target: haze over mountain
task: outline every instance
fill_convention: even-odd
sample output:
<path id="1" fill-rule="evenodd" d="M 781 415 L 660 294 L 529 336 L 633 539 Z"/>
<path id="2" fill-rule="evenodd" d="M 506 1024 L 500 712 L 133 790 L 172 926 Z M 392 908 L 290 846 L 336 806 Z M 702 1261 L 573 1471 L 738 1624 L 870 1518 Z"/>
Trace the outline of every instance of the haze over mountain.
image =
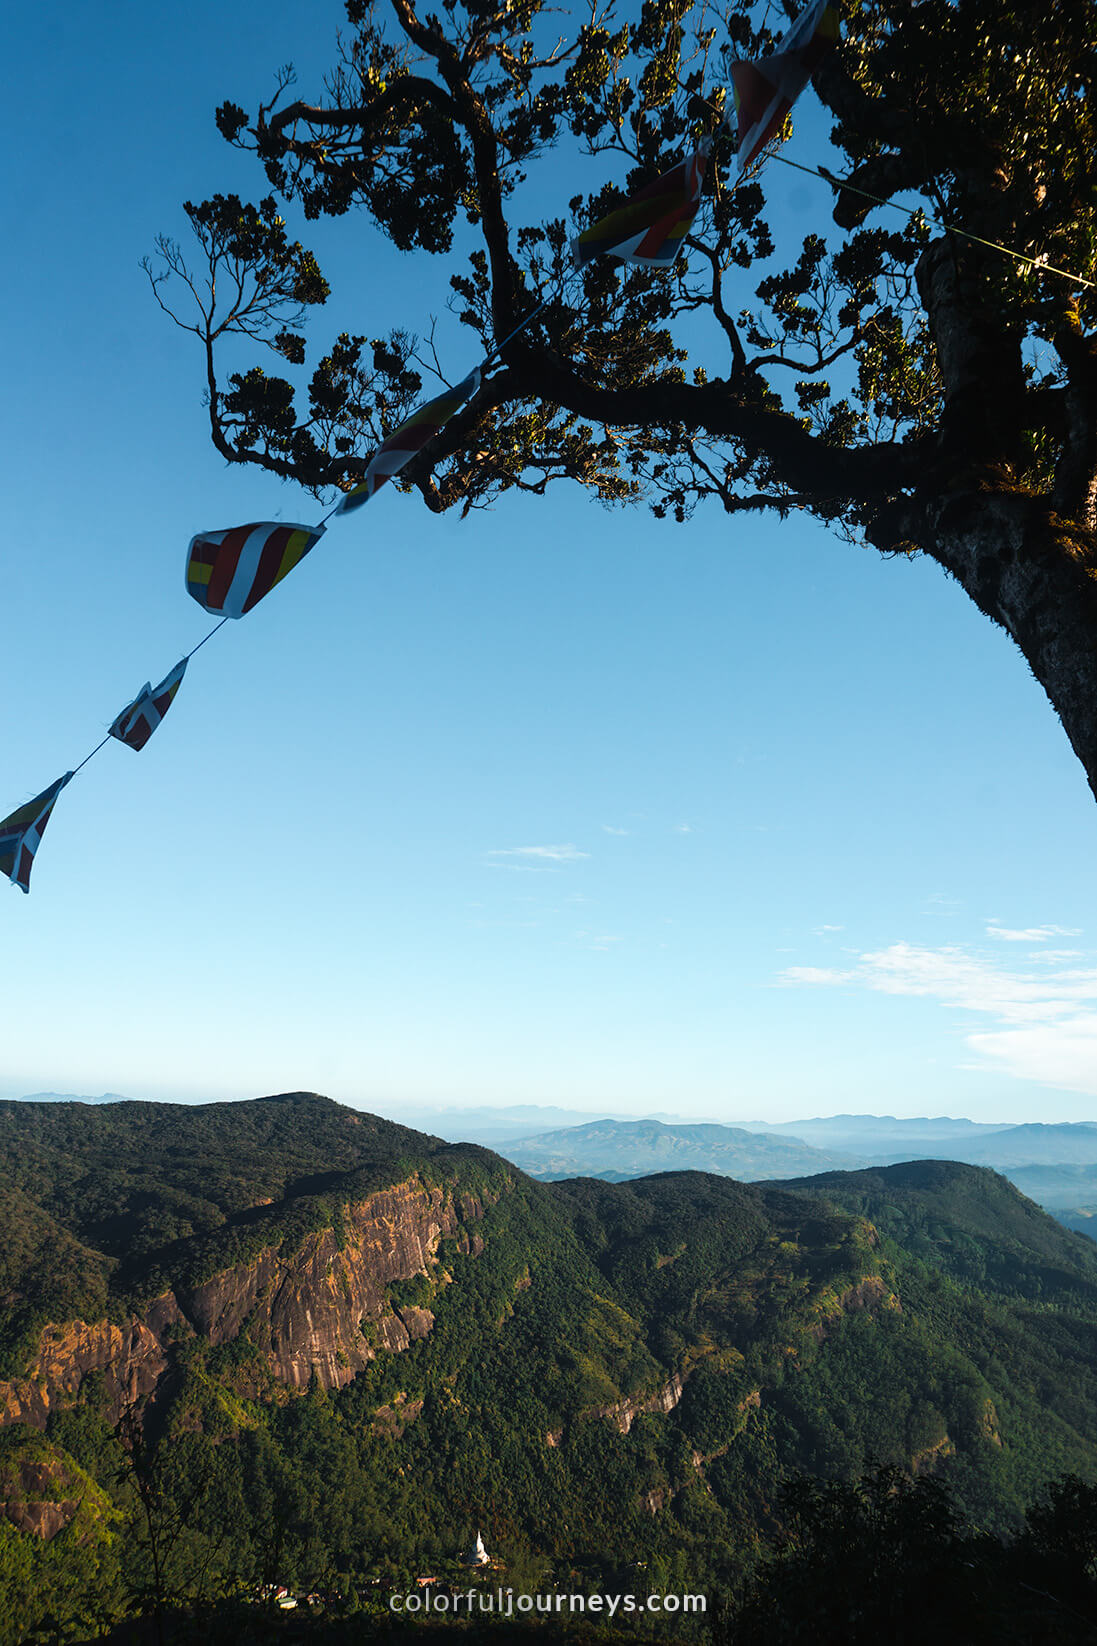
<path id="1" fill-rule="evenodd" d="M 1097 1165 L 1081 1165 L 1068 1164 L 1051 1166 L 1035 1165 L 1006 1169 L 1003 1174 L 1025 1194 L 1048 1211 L 1067 1227 L 1097 1238 Z"/>
<path id="2" fill-rule="evenodd" d="M 1010 1123 L 978 1123 L 965 1118 L 942 1117 L 896 1117 L 888 1115 L 844 1114 L 775 1123 L 763 1121 L 735 1122 L 747 1131 L 794 1136 L 815 1146 L 879 1158 L 898 1153 L 907 1159 L 911 1150 L 920 1155 L 935 1155 L 937 1145 L 958 1148 L 972 1140 L 1010 1129 Z"/>
<path id="3" fill-rule="evenodd" d="M 547 1180 L 584 1176 L 615 1180 L 674 1170 L 700 1170 L 748 1181 L 780 1175 L 805 1175 L 834 1167 L 854 1167 L 865 1163 L 860 1158 L 817 1149 L 792 1137 L 777 1137 L 714 1124 L 669 1125 L 650 1119 L 631 1121 L 612 1118 L 539 1135 L 514 1143 L 499 1143 L 498 1150 L 529 1174 Z"/>
<path id="4" fill-rule="evenodd" d="M 120 1094 L 106 1093 L 96 1096 L 39 1092 L 18 1100 L 30 1103 L 45 1102 L 96 1104 L 123 1102 L 130 1101 Z"/>
<path id="5" fill-rule="evenodd" d="M 953 1155 L 976 1164 L 985 1164 L 999 1169 L 1040 1164 L 1097 1164 L 1097 1123 L 1087 1122 L 1025 1123 L 991 1134 L 962 1141 L 960 1153 Z"/>
<path id="6" fill-rule="evenodd" d="M 600 1113 L 550 1105 L 517 1104 L 500 1106 L 401 1106 L 390 1110 L 385 1117 L 402 1124 L 440 1136 L 451 1142 L 473 1142 L 492 1146 L 517 1139 L 536 1136 L 554 1129 L 580 1126 L 603 1117 Z"/>
<path id="7" fill-rule="evenodd" d="M 586 1175 L 617 1182 L 663 1170 L 696 1169 L 753 1181 L 779 1176 L 808 1176 L 832 1166 L 845 1169 L 915 1160 L 945 1159 L 989 1166 L 1001 1172 L 1068 1227 L 1087 1233 L 1097 1230 L 1097 1123 L 981 1124 L 949 1117 L 898 1119 L 894 1117 L 841 1115 L 763 1129 L 759 1124 L 734 1128 L 711 1124 L 665 1126 L 651 1120 L 624 1122 L 614 1118 L 510 1142 L 500 1141 L 500 1151 L 532 1175 L 547 1180 Z M 829 1139 L 836 1145 L 827 1151 L 807 1139 Z M 838 1140 L 851 1146 L 849 1153 L 837 1147 Z"/>

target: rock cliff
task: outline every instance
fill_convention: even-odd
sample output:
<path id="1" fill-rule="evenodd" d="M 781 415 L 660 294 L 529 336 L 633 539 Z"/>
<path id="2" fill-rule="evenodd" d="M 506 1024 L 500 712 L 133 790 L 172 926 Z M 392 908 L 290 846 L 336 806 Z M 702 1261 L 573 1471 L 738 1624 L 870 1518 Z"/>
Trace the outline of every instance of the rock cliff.
<path id="1" fill-rule="evenodd" d="M 478 1197 L 465 1194 L 457 1202 L 446 1190 L 415 1177 L 345 1206 L 341 1226 L 308 1234 L 292 1251 L 281 1241 L 192 1288 L 166 1292 L 126 1323 L 73 1321 L 46 1325 L 26 1376 L 0 1383 L 0 1426 L 20 1422 L 42 1429 L 52 1409 L 74 1404 L 87 1377 L 101 1376 L 109 1417 L 115 1422 L 124 1408 L 153 1394 L 171 1367 L 174 1341 L 196 1334 L 214 1347 L 246 1335 L 257 1368 L 291 1390 L 307 1388 L 313 1376 L 328 1390 L 348 1383 L 379 1350 L 398 1352 L 430 1332 L 434 1318 L 430 1308 L 393 1303 L 388 1288 L 421 1274 L 443 1282 L 436 1255 L 442 1236 L 455 1236 L 462 1251 L 482 1251 L 482 1238 L 464 1226 L 484 1215 Z"/>

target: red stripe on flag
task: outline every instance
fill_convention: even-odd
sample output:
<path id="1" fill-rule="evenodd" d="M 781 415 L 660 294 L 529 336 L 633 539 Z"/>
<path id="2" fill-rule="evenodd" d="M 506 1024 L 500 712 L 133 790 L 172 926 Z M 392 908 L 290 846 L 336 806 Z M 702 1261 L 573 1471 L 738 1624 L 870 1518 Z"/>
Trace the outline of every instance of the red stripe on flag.
<path id="1" fill-rule="evenodd" d="M 282 525 L 271 530 L 263 546 L 251 588 L 241 610 L 246 613 L 269 592 L 275 583 L 285 548 L 294 532 L 295 527 Z"/>
<path id="2" fill-rule="evenodd" d="M 213 557 L 210 580 L 206 594 L 206 605 L 213 611 L 223 610 L 236 570 L 242 548 L 252 528 L 247 525 L 226 532 Z"/>
<path id="3" fill-rule="evenodd" d="M 668 241 L 674 238 L 681 240 L 682 235 L 675 236 L 674 231 L 689 221 L 696 212 L 692 202 L 666 215 L 650 228 L 642 240 L 633 251 L 629 253 L 630 257 L 652 257 L 662 251 Z"/>
<path id="4" fill-rule="evenodd" d="M 737 96 L 738 108 L 738 132 L 740 137 L 761 117 L 777 89 L 776 85 L 765 77 L 751 61 L 740 61 L 732 64 L 730 72 Z"/>

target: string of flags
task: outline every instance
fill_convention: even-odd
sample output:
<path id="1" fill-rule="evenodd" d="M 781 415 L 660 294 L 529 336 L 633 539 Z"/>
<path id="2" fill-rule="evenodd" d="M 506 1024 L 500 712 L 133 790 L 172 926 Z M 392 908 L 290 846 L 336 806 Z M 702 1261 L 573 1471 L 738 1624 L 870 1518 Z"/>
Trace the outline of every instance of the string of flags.
<path id="1" fill-rule="evenodd" d="M 482 367 L 478 365 L 461 383 L 423 405 L 382 444 L 369 463 L 362 481 L 345 494 L 333 511 L 337 516 L 353 512 L 369 500 L 384 483 L 403 468 L 441 429 L 452 415 L 479 391 Z"/>
<path id="2" fill-rule="evenodd" d="M 826 52 L 837 43 L 839 32 L 838 10 L 829 0 L 814 0 L 791 25 L 772 55 L 753 61 L 736 61 L 729 65 L 739 136 L 737 153 L 742 176 L 781 131 L 787 115 Z"/>
<path id="3" fill-rule="evenodd" d="M 673 266 L 698 209 L 712 140 L 704 137 L 694 152 L 632 196 L 628 201 L 575 238 L 571 244 L 574 267 L 580 269 L 597 256 L 607 255 L 643 266 L 668 269 Z"/>
<path id="4" fill-rule="evenodd" d="M 35 856 L 59 793 L 73 777 L 74 772 L 67 772 L 48 788 L 12 813 L 0 823 L 0 871 L 25 892 L 29 892 L 30 875 Z"/>
<path id="5" fill-rule="evenodd" d="M 136 697 L 116 718 L 109 729 L 109 734 L 137 752 L 141 751 L 170 708 L 184 676 L 188 660 L 185 656 L 157 687 L 153 688 L 147 681 Z"/>
<path id="6" fill-rule="evenodd" d="M 28 893 L 32 866 L 59 793 L 111 738 L 140 753 L 161 724 L 179 691 L 190 658 L 229 620 L 245 616 L 311 552 L 325 532 L 328 518 L 355 512 L 410 461 L 479 390 L 483 369 L 546 307 L 546 298 L 460 383 L 421 406 L 377 448 L 363 476 L 316 526 L 263 522 L 197 533 L 188 544 L 185 575 L 187 593 L 219 622 L 154 688 L 147 682 L 114 720 L 102 742 L 76 767 L 0 821 L 0 873 Z M 740 180 L 780 139 L 785 119 L 826 51 L 837 43 L 839 18 L 833 0 L 811 0 L 767 58 L 730 62 Z M 571 241 L 573 265 L 579 270 L 601 255 L 648 268 L 672 268 L 698 211 L 713 138 L 703 138 L 695 150 Z M 730 110 L 723 127 L 731 128 Z"/>

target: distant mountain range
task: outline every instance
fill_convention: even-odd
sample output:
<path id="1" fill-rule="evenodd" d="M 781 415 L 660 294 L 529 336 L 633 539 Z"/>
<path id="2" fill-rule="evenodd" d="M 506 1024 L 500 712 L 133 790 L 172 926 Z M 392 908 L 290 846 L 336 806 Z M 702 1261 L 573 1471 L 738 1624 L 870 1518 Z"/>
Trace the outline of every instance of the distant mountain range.
<path id="1" fill-rule="evenodd" d="M 1097 1123 L 1078 1122 L 1074 1123 L 1030 1123 L 1013 1126 L 993 1134 L 958 1141 L 960 1152 L 949 1151 L 947 1158 L 959 1158 L 974 1164 L 990 1165 L 998 1169 L 1043 1164 L 1097 1164 Z M 947 1151 L 936 1146 L 932 1152 L 933 1157 L 944 1158 Z"/>
<path id="2" fill-rule="evenodd" d="M 912 1148 L 922 1157 L 936 1157 L 937 1147 L 953 1148 L 968 1141 L 1011 1129 L 1010 1123 L 977 1123 L 964 1118 L 940 1117 L 903 1117 L 849 1114 L 837 1115 L 785 1122 L 734 1122 L 738 1127 L 751 1132 L 794 1136 L 817 1147 L 834 1149 L 878 1158 L 899 1152 L 902 1158 L 909 1158 Z"/>
<path id="3" fill-rule="evenodd" d="M 667 1170 L 695 1169 L 750 1181 L 813 1175 L 833 1167 L 843 1170 L 921 1160 L 953 1160 L 997 1169 L 1068 1227 L 1097 1237 L 1097 1122 L 980 1125 L 963 1119 L 844 1115 L 790 1123 L 766 1131 L 754 1124 L 734 1128 L 716 1124 L 666 1125 L 654 1120 L 628 1121 L 607 1119 L 514 1140 L 498 1139 L 497 1149 L 531 1175 L 546 1181 L 589 1176 L 619 1182 Z"/>
<path id="4" fill-rule="evenodd" d="M 29 1095 L 15 1101 L 34 1102 L 74 1102 L 86 1104 L 98 1104 L 124 1102 L 129 1100 L 117 1093 L 105 1093 L 99 1096 L 93 1096 L 47 1092 L 41 1092 Z"/>
<path id="5" fill-rule="evenodd" d="M 522 1104 L 501 1106 L 409 1106 L 401 1104 L 384 1106 L 384 1118 L 454 1142 L 470 1142 L 492 1146 L 545 1133 L 555 1129 L 575 1127 L 603 1117 L 599 1113 L 549 1105 Z"/>
<path id="6" fill-rule="evenodd" d="M 499 1151 L 531 1176 L 547 1180 L 594 1176 L 611 1182 L 666 1171 L 699 1170 L 748 1181 L 779 1176 L 814 1174 L 832 1168 L 848 1169 L 864 1164 L 862 1158 L 819 1149 L 792 1137 L 777 1137 L 715 1124 L 667 1125 L 652 1119 L 630 1121 L 607 1119 L 543 1134 L 517 1142 L 496 1144 Z"/>

